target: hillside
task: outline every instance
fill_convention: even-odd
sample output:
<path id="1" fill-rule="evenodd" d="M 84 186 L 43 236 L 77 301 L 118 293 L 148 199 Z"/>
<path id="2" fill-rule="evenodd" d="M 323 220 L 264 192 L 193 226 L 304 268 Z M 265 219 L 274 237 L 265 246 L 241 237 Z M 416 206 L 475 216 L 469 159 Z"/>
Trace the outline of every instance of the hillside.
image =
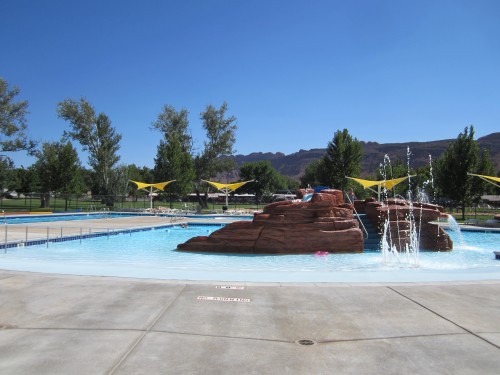
<path id="1" fill-rule="evenodd" d="M 362 176 L 373 174 L 383 161 L 386 154 L 393 160 L 400 159 L 407 161 L 407 146 L 411 150 L 410 164 L 412 168 L 416 168 L 424 166 L 429 163 L 429 155 L 431 155 L 433 160 L 437 159 L 444 151 L 453 139 L 425 142 L 391 143 L 381 144 L 374 142 L 361 142 L 363 151 L 362 172 Z M 252 153 L 248 155 L 236 155 L 235 159 L 238 166 L 246 162 L 252 162 L 264 160 L 269 160 L 274 168 L 282 174 L 299 179 L 307 165 L 323 156 L 326 150 L 324 147 L 323 149 L 300 150 L 298 152 L 287 155 L 280 153 Z M 489 151 L 492 162 L 496 171 L 500 170 L 500 132 L 476 139 L 481 149 L 485 148 Z"/>

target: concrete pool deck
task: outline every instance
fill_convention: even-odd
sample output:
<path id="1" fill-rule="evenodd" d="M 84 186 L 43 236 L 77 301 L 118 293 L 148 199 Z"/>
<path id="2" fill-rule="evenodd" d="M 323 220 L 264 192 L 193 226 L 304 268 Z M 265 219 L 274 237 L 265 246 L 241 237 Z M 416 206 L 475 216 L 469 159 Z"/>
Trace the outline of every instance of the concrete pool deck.
<path id="1" fill-rule="evenodd" d="M 87 276 L 56 275 L 0 270 L 0 373 L 7 374 L 339 374 L 497 374 L 500 367 L 500 281 L 487 282 L 358 284 L 337 283 L 307 284 L 200 282 L 149 280 Z"/>
<path id="2" fill-rule="evenodd" d="M 497 374 L 500 367 L 500 280 L 482 281 L 422 283 L 286 283 L 212 282 L 62 275 L 0 270 L 0 374 L 342 374 Z M 169 224 L 168 219 L 157 217 L 108 219 L 50 223 L 50 232 L 57 236 L 61 225 L 79 232 L 81 228 L 135 228 Z M 36 228 L 48 226 L 37 222 Z M 210 223 L 223 221 L 207 219 Z"/>

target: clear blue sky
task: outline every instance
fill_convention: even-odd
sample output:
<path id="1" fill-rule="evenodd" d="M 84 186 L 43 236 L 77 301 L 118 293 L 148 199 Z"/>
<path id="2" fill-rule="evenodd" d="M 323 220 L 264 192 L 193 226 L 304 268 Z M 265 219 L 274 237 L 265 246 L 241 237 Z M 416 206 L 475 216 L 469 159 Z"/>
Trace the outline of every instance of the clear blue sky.
<path id="1" fill-rule="evenodd" d="M 359 140 L 383 143 L 421 141 L 455 138 L 467 126 L 474 124 L 477 138 L 500 130 L 500 1 L 474 0 L 426 1 L 394 0 L 312 1 L 230 0 L 136 1 L 0 0 L 2 46 L 0 61 L 0 77 L 21 89 L 21 98 L 29 101 L 29 134 L 38 141 L 56 141 L 70 125 L 56 117 L 56 104 L 64 99 L 85 97 L 98 111 L 109 115 L 113 125 L 123 137 L 120 150 L 121 162 L 152 167 L 160 135 L 149 128 L 165 104 L 190 111 L 190 126 L 196 147 L 201 150 L 205 137 L 198 114 L 209 104 L 219 107 L 226 100 L 230 114 L 238 118 L 236 150 L 243 155 L 254 151 L 294 153 L 299 149 L 324 148 L 336 130 L 345 128 Z M 17 166 L 31 164 L 33 160 L 21 155 L 13 156 Z M 88 156 L 80 154 L 84 164 Z"/>

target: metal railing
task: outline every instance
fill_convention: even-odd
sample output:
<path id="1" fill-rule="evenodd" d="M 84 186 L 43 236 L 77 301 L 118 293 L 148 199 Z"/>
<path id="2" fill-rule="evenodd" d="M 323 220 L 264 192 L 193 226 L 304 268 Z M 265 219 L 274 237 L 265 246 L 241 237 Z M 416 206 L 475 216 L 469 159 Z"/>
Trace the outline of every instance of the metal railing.
<path id="1" fill-rule="evenodd" d="M 355 205 L 354 207 L 354 202 L 352 201 L 350 196 L 346 193 L 345 194 L 346 196 L 351 205 L 352 205 L 354 213 L 356 214 L 359 219 L 358 221 L 361 225 L 364 232 L 366 236 L 366 239 L 370 238 L 368 232 L 363 223 L 360 217 L 360 216 L 356 210 Z"/>
<path id="2" fill-rule="evenodd" d="M 163 224 L 158 226 L 134 227 L 121 228 L 76 226 L 61 226 L 39 225 L 5 224 L 4 230 L 0 232 L 0 249 L 3 248 L 6 254 L 7 249 L 35 245 L 44 245 L 48 248 L 51 243 L 75 240 L 83 241 L 81 240 L 99 237 L 105 237 L 109 238 L 118 234 L 127 234 L 132 235 L 132 233 L 146 231 L 163 227 L 171 227 L 173 224 Z"/>

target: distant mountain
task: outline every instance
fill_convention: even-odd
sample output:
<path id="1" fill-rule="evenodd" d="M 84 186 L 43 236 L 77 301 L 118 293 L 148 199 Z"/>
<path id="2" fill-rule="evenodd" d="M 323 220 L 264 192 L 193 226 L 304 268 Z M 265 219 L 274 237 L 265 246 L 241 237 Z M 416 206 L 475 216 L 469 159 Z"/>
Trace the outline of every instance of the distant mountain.
<path id="1" fill-rule="evenodd" d="M 407 161 L 407 147 L 410 147 L 410 166 L 415 169 L 429 164 L 429 154 L 434 161 L 440 156 L 454 139 L 447 140 L 441 140 L 424 142 L 391 143 L 381 144 L 374 142 L 361 142 L 363 151 L 362 172 L 361 176 L 366 176 L 374 173 L 384 161 L 384 156 L 388 155 L 392 161 L 399 159 Z M 265 153 L 257 152 L 246 155 L 236 155 L 235 159 L 238 166 L 246 162 L 252 162 L 268 160 L 277 171 L 284 175 L 298 179 L 303 173 L 307 165 L 323 156 L 326 152 L 326 148 L 321 149 L 302 150 L 288 155 L 279 152 L 275 153 Z M 496 171 L 500 170 L 500 133 L 494 133 L 477 139 L 480 149 L 486 148 L 489 151 L 492 162 Z"/>

